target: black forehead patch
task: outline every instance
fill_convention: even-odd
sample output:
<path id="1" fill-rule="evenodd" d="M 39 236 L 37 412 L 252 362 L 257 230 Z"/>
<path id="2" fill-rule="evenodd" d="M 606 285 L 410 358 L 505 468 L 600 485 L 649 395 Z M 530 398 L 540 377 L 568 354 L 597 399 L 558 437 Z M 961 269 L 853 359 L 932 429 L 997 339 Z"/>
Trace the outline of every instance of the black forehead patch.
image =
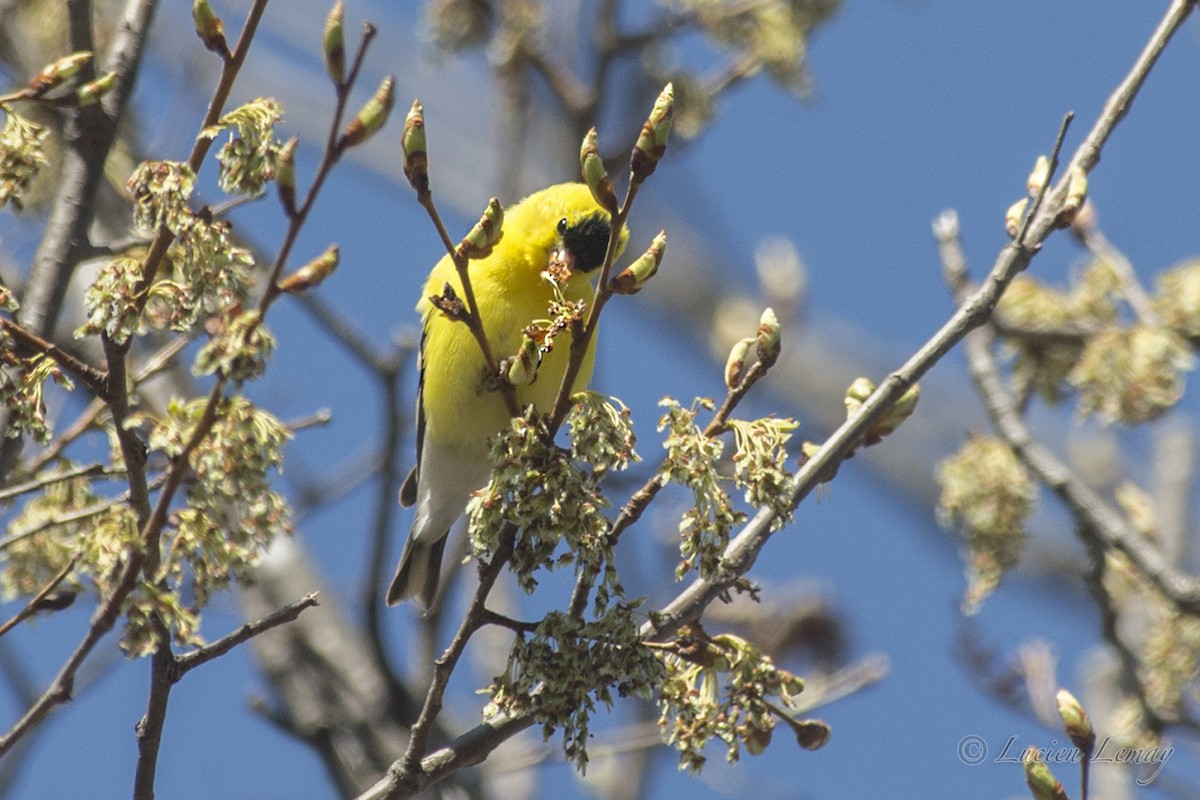
<path id="1" fill-rule="evenodd" d="M 602 266 L 611 231 L 609 220 L 603 214 L 588 215 L 569 224 L 564 218 L 559 228 L 561 239 L 566 248 L 575 256 L 576 268 L 584 272 L 592 271 Z"/>

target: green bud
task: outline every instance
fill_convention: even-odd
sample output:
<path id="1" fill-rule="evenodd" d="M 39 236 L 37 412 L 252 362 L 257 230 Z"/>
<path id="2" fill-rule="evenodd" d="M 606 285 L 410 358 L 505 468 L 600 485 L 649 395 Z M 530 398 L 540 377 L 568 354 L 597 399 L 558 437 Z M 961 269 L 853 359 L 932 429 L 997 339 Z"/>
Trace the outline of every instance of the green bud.
<path id="1" fill-rule="evenodd" d="M 207 49 L 225 57 L 229 55 L 227 44 L 221 19 L 215 14 L 208 0 L 194 0 L 192 11 L 195 28 L 197 34 Z"/>
<path id="2" fill-rule="evenodd" d="M 326 251 L 291 274 L 280 280 L 278 287 L 281 291 L 295 295 L 301 294 L 309 289 L 318 285 L 331 275 L 339 264 L 340 252 L 337 245 L 331 245 Z"/>
<path id="3" fill-rule="evenodd" d="M 919 385 L 914 384 L 903 394 L 871 429 L 871 433 L 879 437 L 886 436 L 898 428 L 914 411 L 918 402 L 920 392 Z"/>
<path id="4" fill-rule="evenodd" d="M 619 205 L 618 200 L 598 149 L 598 136 L 594 126 L 587 134 L 582 144 L 580 156 L 582 175 L 598 205 L 613 214 L 617 212 Z"/>
<path id="5" fill-rule="evenodd" d="M 411 108 L 406 116 L 402 139 L 402 144 L 405 160 L 403 172 L 419 196 L 423 197 L 429 193 L 427 145 L 422 105 L 418 100 L 414 100 Z"/>
<path id="6" fill-rule="evenodd" d="M 537 371 L 541 362 L 542 354 L 536 342 L 527 335 L 522 336 L 521 350 L 510 361 L 507 372 L 508 382 L 514 386 L 527 385 L 533 383 L 537 376 Z"/>
<path id="7" fill-rule="evenodd" d="M 847 389 L 844 398 L 848 419 L 854 416 L 865 401 L 876 391 L 876 385 L 869 379 L 865 377 L 860 377 L 855 379 Z"/>
<path id="8" fill-rule="evenodd" d="M 1030 197 L 1035 197 L 1048 180 L 1050 176 L 1050 163 L 1049 158 L 1045 155 L 1039 155 L 1036 160 L 1033 169 L 1027 179 L 1027 192 Z"/>
<path id="9" fill-rule="evenodd" d="M 1064 226 L 1072 223 L 1087 199 L 1088 181 L 1087 173 L 1081 167 L 1072 167 L 1069 174 L 1067 195 L 1056 219 L 1057 224 Z"/>
<path id="10" fill-rule="evenodd" d="M 774 364 L 778 357 L 781 349 L 781 327 L 774 311 L 768 307 L 762 312 L 756 338 L 758 360 L 767 368 Z"/>
<path id="11" fill-rule="evenodd" d="M 668 83 L 659 95 L 649 116 L 643 125 L 632 154 L 631 161 L 632 180 L 639 184 L 653 173 L 658 162 L 664 154 L 671 126 L 673 114 L 674 94 L 673 85 Z"/>
<path id="12" fill-rule="evenodd" d="M 337 0 L 327 17 L 324 28 L 322 41 L 325 63 L 327 71 L 336 86 L 340 88 L 345 84 L 345 53 L 343 24 L 344 14 L 344 0 Z"/>
<path id="13" fill-rule="evenodd" d="M 503 209 L 499 202 L 496 198 L 492 198 L 480 219 L 458 246 L 457 254 L 460 258 L 471 259 L 480 259 L 489 255 L 495 245 L 502 238 Z"/>
<path id="14" fill-rule="evenodd" d="M 75 93 L 78 105 L 83 106 L 89 105 L 98 101 L 114 87 L 118 75 L 114 72 L 109 72 L 79 87 Z"/>
<path id="15" fill-rule="evenodd" d="M 281 146 L 276 156 L 275 167 L 275 180 L 281 204 L 289 217 L 293 216 L 297 213 L 296 200 L 295 154 L 298 144 L 298 137 L 293 137 Z"/>
<path id="16" fill-rule="evenodd" d="M 750 348 L 755 342 L 755 338 L 745 338 L 734 344 L 727 359 L 724 376 L 727 388 L 736 389 L 742 382 L 745 370 L 745 362 L 750 352 Z"/>
<path id="17" fill-rule="evenodd" d="M 339 150 L 344 150 L 364 143 L 384 125 L 392 109 L 394 98 L 394 88 L 395 80 L 393 76 L 388 76 L 383 80 L 375 93 L 347 126 L 338 143 Z"/>
<path id="18" fill-rule="evenodd" d="M 667 242 L 665 231 L 661 231 L 652 241 L 651 246 L 637 259 L 610 282 L 610 289 L 615 293 L 628 295 L 635 294 L 655 275 L 661 263 Z"/>
<path id="19" fill-rule="evenodd" d="M 1090 759 L 1095 746 L 1096 736 L 1094 729 L 1088 716 L 1077 699 L 1067 689 L 1059 689 L 1056 699 L 1059 714 L 1063 721 L 1065 730 L 1072 742 L 1081 752 L 1085 760 Z"/>
<path id="20" fill-rule="evenodd" d="M 1023 763 L 1027 782 L 1035 800 L 1069 800 L 1061 783 L 1054 777 L 1049 768 L 1041 758 L 1036 747 L 1031 746 L 1026 750 L 1021 759 Z"/>
<path id="21" fill-rule="evenodd" d="M 27 95 L 31 98 L 41 97 L 54 88 L 60 85 L 68 78 L 75 74 L 92 59 L 93 55 L 90 51 L 79 51 L 63 57 L 42 68 L 31 80 L 27 88 Z"/>
<path id="22" fill-rule="evenodd" d="M 846 409 L 852 414 L 867 400 L 865 399 L 875 394 L 875 381 L 868 378 L 854 378 L 853 382 L 846 390 Z"/>
<path id="23" fill-rule="evenodd" d="M 1029 201 L 1029 198 L 1021 198 L 1010 206 L 1005 214 L 1005 231 L 1009 237 L 1014 239 L 1020 231 Z"/>

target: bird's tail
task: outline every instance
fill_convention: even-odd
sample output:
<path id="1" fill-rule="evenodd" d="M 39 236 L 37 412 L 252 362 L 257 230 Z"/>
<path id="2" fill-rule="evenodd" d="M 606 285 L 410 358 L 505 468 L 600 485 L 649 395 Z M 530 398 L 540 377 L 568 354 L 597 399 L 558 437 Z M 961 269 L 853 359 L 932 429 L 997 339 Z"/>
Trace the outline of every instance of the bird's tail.
<path id="1" fill-rule="evenodd" d="M 411 597 L 427 612 L 432 607 L 437 596 L 442 556 L 448 536 L 448 532 L 432 542 L 420 540 L 417 536 L 410 536 L 401 555 L 396 572 L 386 596 L 387 605 L 394 606 Z"/>

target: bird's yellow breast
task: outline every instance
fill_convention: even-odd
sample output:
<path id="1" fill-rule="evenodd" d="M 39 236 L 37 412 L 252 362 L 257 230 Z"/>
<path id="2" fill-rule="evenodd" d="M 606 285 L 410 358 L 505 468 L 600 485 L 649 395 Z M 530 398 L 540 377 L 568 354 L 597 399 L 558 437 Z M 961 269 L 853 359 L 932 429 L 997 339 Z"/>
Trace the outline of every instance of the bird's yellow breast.
<path id="1" fill-rule="evenodd" d="M 555 291 L 541 275 L 547 268 L 551 250 L 582 227 L 594 234 L 607 230 L 607 225 L 588 228 L 587 221 L 606 216 L 583 184 L 570 183 L 553 186 L 533 194 L 506 210 L 502 237 L 488 257 L 469 262 L 469 277 L 493 356 L 498 362 L 519 352 L 523 329 L 536 320 L 547 319 Z M 452 261 L 447 255 L 436 265 L 425 284 L 418 310 L 424 317 L 425 331 L 422 353 L 425 437 L 436 442 L 485 451 L 487 440 L 508 425 L 508 412 L 501 394 L 488 388 L 490 377 L 478 343 L 465 323 L 448 319 L 427 298 L 441 295 L 448 283 L 465 303 L 466 297 Z M 534 383 L 516 388 L 517 402 L 523 408 L 531 403 L 542 412 L 550 411 L 568 364 L 572 336 L 565 332 L 557 337 L 552 350 L 544 355 Z M 592 302 L 595 293 L 589 275 L 576 272 L 561 289 L 566 300 Z M 593 337 L 572 390 L 585 389 L 592 373 L 595 341 Z M 585 270 L 597 268 L 604 246 L 593 239 L 584 244 Z M 628 238 L 627 231 L 622 230 L 617 249 L 619 254 Z"/>
<path id="2" fill-rule="evenodd" d="M 425 299 L 419 307 L 426 313 L 423 373 L 426 435 L 439 442 L 481 445 L 507 425 L 508 413 L 500 392 L 489 390 L 487 368 L 479 346 L 466 323 L 448 319 Z M 504 239 L 490 257 L 470 263 L 469 273 L 488 341 L 497 361 L 515 355 L 520 348 L 523 329 L 535 320 L 546 319 L 554 295 L 551 287 L 540 275 L 547 263 L 547 250 L 504 245 Z M 516 388 L 518 404 L 522 407 L 532 404 L 544 413 L 551 408 L 568 364 L 571 336 L 568 332 L 558 337 L 551 352 L 545 354 L 534 383 Z M 425 287 L 425 297 L 440 295 L 448 282 L 460 298 L 466 300 L 452 261 L 446 256 L 433 271 Z M 594 291 L 586 275 L 575 275 L 565 286 L 564 297 L 591 303 Z M 574 385 L 577 390 L 586 387 L 592 371 L 595 341 L 594 336 Z"/>

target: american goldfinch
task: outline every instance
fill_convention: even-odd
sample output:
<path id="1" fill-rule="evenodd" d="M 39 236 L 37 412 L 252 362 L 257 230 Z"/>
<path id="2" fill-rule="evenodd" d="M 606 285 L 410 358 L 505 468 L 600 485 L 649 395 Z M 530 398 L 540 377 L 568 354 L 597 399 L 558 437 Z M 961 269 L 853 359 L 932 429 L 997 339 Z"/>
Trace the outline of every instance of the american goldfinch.
<path id="1" fill-rule="evenodd" d="M 447 318 L 428 298 L 441 295 L 448 283 L 461 299 L 465 296 L 452 260 L 447 255 L 438 262 L 428 277 L 417 309 L 423 318 L 417 417 L 417 461 L 400 492 L 401 505 L 416 505 L 415 518 L 386 599 L 391 606 L 413 596 L 427 610 L 436 600 L 443 551 L 451 525 L 463 513 L 471 492 L 483 487 L 490 476 L 489 439 L 507 427 L 509 415 L 502 394 L 488 389 L 490 377 L 478 343 L 465 323 Z M 569 279 L 560 288 L 565 299 L 592 301 L 594 293 L 589 274 L 602 265 L 610 233 L 610 218 L 583 184 L 565 183 L 539 191 L 506 210 L 501 239 L 487 257 L 469 262 L 469 275 L 486 335 L 497 360 L 518 353 L 524 328 L 536 320 L 545 319 L 555 294 L 544 274 L 552 258 L 571 266 Z M 569 361 L 570 334 L 566 332 L 544 357 L 531 384 L 514 387 L 518 406 L 550 411 Z M 573 388 L 584 389 L 592 372 L 594 353 L 590 346 Z M 621 248 L 629 235 L 622 230 Z"/>

